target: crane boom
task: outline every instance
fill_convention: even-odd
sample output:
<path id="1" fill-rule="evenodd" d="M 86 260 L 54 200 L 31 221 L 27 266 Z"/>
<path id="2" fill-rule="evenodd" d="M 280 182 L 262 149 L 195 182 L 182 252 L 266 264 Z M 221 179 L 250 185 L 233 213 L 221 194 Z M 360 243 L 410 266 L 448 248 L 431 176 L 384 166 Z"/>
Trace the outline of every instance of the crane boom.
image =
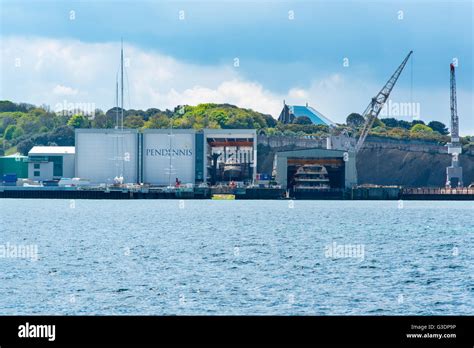
<path id="1" fill-rule="evenodd" d="M 455 68 L 451 62 L 450 67 L 450 97 L 451 119 L 451 141 L 454 145 L 459 143 L 459 125 L 457 111 L 456 91 Z"/>
<path id="2" fill-rule="evenodd" d="M 459 120 L 457 112 L 456 89 L 455 66 L 451 62 L 450 67 L 450 98 L 451 120 L 451 142 L 447 144 L 448 148 L 448 152 L 452 157 L 451 166 L 447 167 L 447 177 L 446 186 L 450 188 L 463 187 L 463 171 L 460 162 L 459 156 L 462 152 L 462 144 L 460 143 L 459 132 Z"/>
<path id="3" fill-rule="evenodd" d="M 370 103 L 362 115 L 365 117 L 365 123 L 360 134 L 358 141 L 356 145 L 355 150 L 357 152 L 361 149 L 370 130 L 375 120 L 383 107 L 400 75 L 413 51 L 410 51 L 403 61 L 387 82 L 377 95 L 373 97 Z"/>

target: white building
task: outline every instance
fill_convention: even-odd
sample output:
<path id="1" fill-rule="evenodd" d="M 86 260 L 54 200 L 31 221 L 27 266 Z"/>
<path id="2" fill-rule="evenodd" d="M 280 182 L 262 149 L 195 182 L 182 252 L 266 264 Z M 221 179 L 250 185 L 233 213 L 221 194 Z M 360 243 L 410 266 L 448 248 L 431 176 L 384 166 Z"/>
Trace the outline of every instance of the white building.
<path id="1" fill-rule="evenodd" d="M 104 183 L 109 184 L 113 184 L 116 178 L 123 178 L 123 183 L 138 183 L 138 131 L 134 129 L 76 129 L 75 134 L 76 156 L 76 177 L 89 180 L 91 183 L 98 184 Z"/>
<path id="2" fill-rule="evenodd" d="M 141 183 L 160 186 L 175 185 L 177 179 L 182 184 L 199 184 L 205 182 L 213 184 L 231 182 L 231 181 L 248 183 L 254 181 L 256 177 L 257 155 L 257 138 L 255 129 L 205 129 L 199 132 L 192 129 L 146 129 L 141 132 L 135 129 L 76 129 L 75 137 L 76 151 L 76 177 L 89 180 L 92 184 L 114 184 L 116 178 L 124 177 L 122 183 Z"/>
<path id="3" fill-rule="evenodd" d="M 75 146 L 35 146 L 28 152 L 28 178 L 32 180 L 39 181 L 58 179 L 65 177 L 66 178 L 70 178 L 74 177 L 75 169 Z"/>
<path id="4" fill-rule="evenodd" d="M 148 184 L 169 186 L 167 185 L 174 185 L 177 178 L 183 184 L 195 184 L 195 152 L 196 132 L 192 129 L 147 129 L 143 131 L 142 149 L 142 160 L 143 182 Z"/>

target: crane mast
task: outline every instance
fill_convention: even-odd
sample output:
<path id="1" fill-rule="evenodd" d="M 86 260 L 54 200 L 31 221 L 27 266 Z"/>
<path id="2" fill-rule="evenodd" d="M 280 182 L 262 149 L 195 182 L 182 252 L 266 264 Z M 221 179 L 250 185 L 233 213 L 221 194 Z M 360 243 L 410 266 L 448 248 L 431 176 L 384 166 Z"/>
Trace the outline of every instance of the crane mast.
<path id="1" fill-rule="evenodd" d="M 388 98 L 393 88 L 413 51 L 410 51 L 403 61 L 387 82 L 377 95 L 373 98 L 364 112 L 363 115 L 365 118 L 365 122 L 356 145 L 355 150 L 357 152 L 361 149 L 370 130 L 375 120 L 378 116 L 380 112 Z"/>
<path id="2" fill-rule="evenodd" d="M 456 83 L 455 74 L 455 67 L 451 62 L 450 67 L 450 98 L 451 120 L 451 141 L 448 145 L 448 152 L 452 157 L 451 166 L 447 168 L 447 175 L 446 186 L 450 188 L 463 186 L 462 173 L 462 168 L 459 162 L 459 156 L 462 152 L 462 148 L 459 137 L 459 121 L 457 113 Z"/>
<path id="3" fill-rule="evenodd" d="M 456 87 L 455 72 L 455 68 L 453 64 L 450 64 L 450 98 L 451 120 L 451 143 L 459 145 L 459 125 L 457 112 Z"/>

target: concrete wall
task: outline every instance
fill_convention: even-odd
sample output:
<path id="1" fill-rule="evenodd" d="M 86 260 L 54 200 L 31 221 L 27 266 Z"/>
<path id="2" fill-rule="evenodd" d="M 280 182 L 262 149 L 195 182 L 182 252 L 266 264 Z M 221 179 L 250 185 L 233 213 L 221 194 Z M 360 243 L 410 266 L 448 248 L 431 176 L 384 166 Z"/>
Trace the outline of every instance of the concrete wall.
<path id="1" fill-rule="evenodd" d="M 54 163 L 52 162 L 29 162 L 28 165 L 28 178 L 31 180 L 37 181 L 52 180 L 53 178 L 53 171 Z M 40 176 L 34 176 L 34 171 L 38 171 L 40 172 Z M 34 165 L 34 164 L 38 164 L 40 168 L 35 170 Z"/>
<path id="2" fill-rule="evenodd" d="M 63 155 L 63 177 L 66 178 L 73 178 L 75 175 L 75 154 L 65 154 L 67 155 Z"/>
<path id="3" fill-rule="evenodd" d="M 273 136 L 259 135 L 257 140 L 259 144 L 272 147 L 277 148 L 288 146 L 293 146 L 299 148 L 326 148 L 326 142 L 325 138 L 313 138 L 315 139 L 297 137 L 283 136 Z"/>

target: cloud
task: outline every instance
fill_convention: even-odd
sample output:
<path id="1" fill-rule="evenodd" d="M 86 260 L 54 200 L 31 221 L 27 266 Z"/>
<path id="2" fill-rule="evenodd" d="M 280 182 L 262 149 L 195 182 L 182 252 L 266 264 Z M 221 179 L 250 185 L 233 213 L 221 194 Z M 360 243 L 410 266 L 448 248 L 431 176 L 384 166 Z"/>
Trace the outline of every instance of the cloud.
<path id="1" fill-rule="evenodd" d="M 78 94 L 78 90 L 74 89 L 73 88 L 57 84 L 54 88 L 53 87 L 52 93 L 56 95 L 67 96 L 77 95 Z"/>
<path id="2" fill-rule="evenodd" d="M 276 92 L 271 88 L 249 78 L 244 78 L 232 64 L 202 65 L 181 61 L 169 56 L 144 50 L 129 44 L 124 46 L 124 56 L 126 65 L 124 102 L 125 108 L 144 109 L 154 107 L 163 109 L 182 104 L 194 105 L 207 102 L 228 103 L 277 116 L 281 111 L 283 99 L 289 104 L 303 105 L 307 102 L 335 122 L 344 122 L 346 116 L 352 112 L 362 113 L 372 97 L 380 90 L 391 72 L 376 82 L 356 74 L 327 72 L 322 78 L 313 79 L 309 86 L 289 86 L 282 92 Z M 27 102 L 39 105 L 46 104 L 53 106 L 59 103 L 87 103 L 106 110 L 115 104 L 115 82 L 119 72 L 120 43 L 87 43 L 75 40 L 21 37 L 3 37 L 1 48 L 1 69 L 2 73 L 0 94 L 1 98 L 21 102 Z M 392 102 L 406 102 L 413 101 L 420 104 L 421 119 L 428 121 L 435 119 L 449 124 L 449 86 L 441 90 L 416 89 L 412 91 L 398 84 L 391 95 Z M 462 134 L 474 134 L 473 97 L 469 91 L 458 90 L 458 104 Z M 279 67 L 272 67 L 278 73 Z"/>

